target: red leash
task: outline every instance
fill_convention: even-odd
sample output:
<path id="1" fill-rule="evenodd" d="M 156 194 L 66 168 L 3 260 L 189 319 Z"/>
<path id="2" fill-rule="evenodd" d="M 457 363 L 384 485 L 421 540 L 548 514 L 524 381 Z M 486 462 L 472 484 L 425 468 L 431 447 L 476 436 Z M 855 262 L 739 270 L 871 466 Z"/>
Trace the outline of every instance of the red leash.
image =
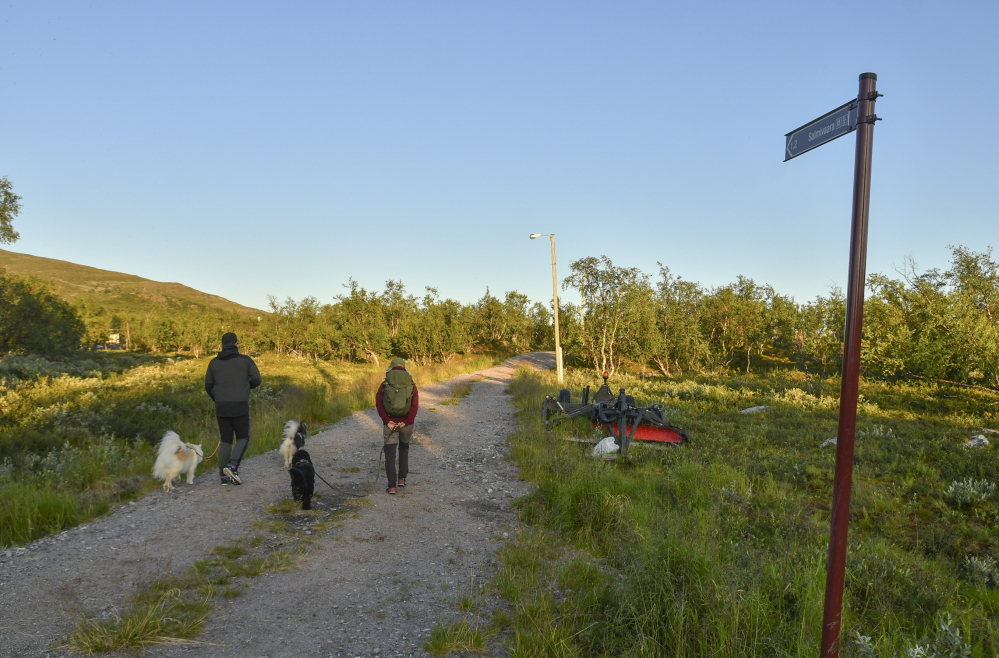
<path id="1" fill-rule="evenodd" d="M 221 438 L 216 448 L 210 456 L 206 458 L 206 460 L 211 459 L 218 451 L 221 444 Z"/>

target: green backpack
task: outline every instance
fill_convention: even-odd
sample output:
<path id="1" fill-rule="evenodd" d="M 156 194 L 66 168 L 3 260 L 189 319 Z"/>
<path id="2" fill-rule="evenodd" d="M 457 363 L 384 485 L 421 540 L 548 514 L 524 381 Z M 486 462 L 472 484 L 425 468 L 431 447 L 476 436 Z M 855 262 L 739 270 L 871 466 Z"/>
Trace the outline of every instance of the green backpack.
<path id="1" fill-rule="evenodd" d="M 392 369 L 386 372 L 382 400 L 384 408 L 388 416 L 395 418 L 405 417 L 411 409 L 415 386 L 411 374 L 405 370 Z"/>

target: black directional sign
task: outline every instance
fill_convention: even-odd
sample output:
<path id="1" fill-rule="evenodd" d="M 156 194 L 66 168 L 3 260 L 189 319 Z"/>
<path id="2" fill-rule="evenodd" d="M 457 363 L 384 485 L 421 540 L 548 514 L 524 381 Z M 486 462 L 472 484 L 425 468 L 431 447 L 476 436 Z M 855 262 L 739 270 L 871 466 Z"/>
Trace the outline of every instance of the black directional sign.
<path id="1" fill-rule="evenodd" d="M 857 100 L 853 100 L 791 132 L 786 135 L 785 162 L 795 157 L 853 131 L 857 127 L 859 105 Z"/>

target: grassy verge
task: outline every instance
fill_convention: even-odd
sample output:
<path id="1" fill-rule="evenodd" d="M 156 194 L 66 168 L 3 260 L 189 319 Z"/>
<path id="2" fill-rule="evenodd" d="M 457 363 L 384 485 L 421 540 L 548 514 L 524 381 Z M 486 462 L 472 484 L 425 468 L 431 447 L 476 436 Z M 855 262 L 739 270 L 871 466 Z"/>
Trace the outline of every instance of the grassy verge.
<path id="1" fill-rule="evenodd" d="M 440 401 L 440 405 L 459 405 L 461 399 L 469 395 L 474 384 L 482 379 L 469 379 L 456 383 L 452 389 L 450 396 Z"/>
<path id="2" fill-rule="evenodd" d="M 206 619 L 221 600 L 238 597 L 253 579 L 268 572 L 284 570 L 295 567 L 324 532 L 340 524 L 336 517 L 363 503 L 348 500 L 341 508 L 323 507 L 309 511 L 298 511 L 299 505 L 289 499 L 277 506 L 270 506 L 266 518 L 255 523 L 256 533 L 213 548 L 206 557 L 193 563 L 184 576 L 165 578 L 155 581 L 139 591 L 122 612 L 93 616 L 79 614 L 74 629 L 66 639 L 66 644 L 76 651 L 87 653 L 139 649 L 152 644 L 195 644 L 194 638 L 203 632 Z"/>
<path id="3" fill-rule="evenodd" d="M 538 486 L 519 506 L 526 529 L 500 551 L 501 567 L 492 584 L 514 607 L 514 624 L 507 637 L 511 656 L 814 656 L 820 639 L 834 448 L 820 444 L 836 434 L 837 399 L 813 395 L 794 374 L 619 382 L 642 403 L 661 403 L 673 421 L 693 432 L 692 444 L 666 450 L 632 449 L 628 458 L 610 462 L 590 458 L 587 445 L 560 440 L 569 436 L 599 436 L 584 422 L 546 433 L 539 422 L 542 398 L 557 389 L 551 374 L 521 371 L 511 387 L 522 425 L 513 440 L 513 455 L 524 477 Z M 866 384 L 862 388 L 844 615 L 843 655 L 869 658 L 902 655 L 966 655 L 993 658 L 999 651 L 999 501 L 994 489 L 999 463 L 999 448 L 965 448 L 966 437 L 993 423 L 995 395 L 925 386 Z M 576 372 L 568 382 L 576 397 L 583 384 L 599 384 Z M 772 411 L 744 416 L 741 408 L 771 405 Z"/>
<path id="4" fill-rule="evenodd" d="M 473 576 L 466 586 L 460 583 L 454 587 L 443 586 L 440 601 L 446 611 L 434 625 L 422 648 L 436 657 L 454 653 L 495 655 L 493 650 L 498 649 L 505 630 L 513 624 L 502 603 L 500 608 L 495 607 L 496 602 L 488 596 L 494 592 L 489 586 L 475 581 Z M 450 595 L 443 593 L 449 589 L 453 589 Z"/>
<path id="5" fill-rule="evenodd" d="M 156 359 L 143 355 L 101 354 L 66 362 L 50 362 L 33 357 L 3 357 L 0 367 L 0 547 L 26 543 L 102 515 L 116 505 L 140 496 L 159 485 L 149 477 L 154 457 L 154 444 L 168 428 L 178 432 L 183 440 L 202 445 L 209 456 L 219 440 L 212 402 L 203 391 L 203 376 L 209 359 Z M 267 353 L 256 358 L 265 383 L 251 393 L 251 439 L 247 457 L 278 447 L 283 423 L 291 417 L 307 421 L 312 432 L 374 404 L 374 393 L 383 376 L 383 368 L 364 364 L 325 363 Z M 420 386 L 493 365 L 501 356 L 473 355 L 447 363 L 411 368 L 415 380 Z M 218 468 L 217 457 L 202 463 L 199 472 Z"/>
<path id="6" fill-rule="evenodd" d="M 473 653 L 486 653 L 486 641 L 489 633 L 483 631 L 467 618 L 463 618 L 455 622 L 443 625 L 435 625 L 431 632 L 429 639 L 422 645 L 425 650 L 436 656 L 441 656 L 452 652 Z"/>

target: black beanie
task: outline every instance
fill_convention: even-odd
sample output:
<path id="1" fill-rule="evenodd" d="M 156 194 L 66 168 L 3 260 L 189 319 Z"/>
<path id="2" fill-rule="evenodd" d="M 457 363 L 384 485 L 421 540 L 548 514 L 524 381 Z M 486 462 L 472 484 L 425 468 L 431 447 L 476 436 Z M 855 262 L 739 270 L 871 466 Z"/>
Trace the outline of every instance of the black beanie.
<path id="1" fill-rule="evenodd" d="M 235 345 L 238 341 L 236 334 L 232 332 L 226 332 L 222 337 L 222 346 L 231 345 Z"/>

